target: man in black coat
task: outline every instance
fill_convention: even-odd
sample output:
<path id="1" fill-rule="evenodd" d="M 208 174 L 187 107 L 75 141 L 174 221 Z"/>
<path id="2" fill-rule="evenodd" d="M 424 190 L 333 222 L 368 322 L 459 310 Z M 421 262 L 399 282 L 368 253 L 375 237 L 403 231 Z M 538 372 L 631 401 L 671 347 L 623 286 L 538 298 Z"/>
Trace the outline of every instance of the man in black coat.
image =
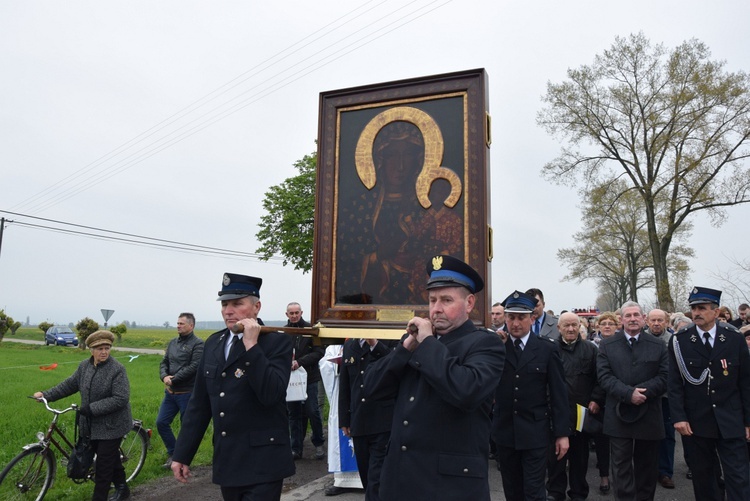
<path id="1" fill-rule="evenodd" d="M 213 482 L 220 485 L 224 500 L 280 500 L 283 480 L 296 472 L 290 451 L 286 395 L 291 370 L 292 350 L 291 341 L 286 334 L 272 332 L 261 335 L 257 316 L 261 306 L 259 292 L 262 282 L 261 278 L 225 273 L 219 297 L 223 317 L 227 328 L 213 334 L 206 340 L 193 391 L 185 413 L 173 457 L 172 470 L 177 480 L 187 482 L 190 475 L 189 465 L 198 449 L 209 423 L 213 419 Z"/>
<path id="2" fill-rule="evenodd" d="M 392 425 L 394 400 L 365 399 L 363 386 L 365 370 L 369 365 L 392 351 L 392 347 L 389 343 L 375 339 L 348 339 L 344 344 L 342 356 L 342 368 L 339 379 L 339 425 L 345 436 L 352 437 L 358 470 L 367 501 L 380 501 L 380 476 Z"/>
<path id="3" fill-rule="evenodd" d="M 506 354 L 506 363 L 495 393 L 495 405 L 493 411 L 492 436 L 497 446 L 497 457 L 506 500 L 510 501 L 533 500 L 546 500 L 544 483 L 547 455 L 550 445 L 554 443 L 556 460 L 560 460 L 567 453 L 569 445 L 569 415 L 567 390 L 558 345 L 547 337 L 538 337 L 532 332 L 533 312 L 538 300 L 532 295 L 515 290 L 503 303 L 509 335 L 505 342 Z"/>
<path id="4" fill-rule="evenodd" d="M 572 501 L 578 501 L 588 498 L 589 488 L 586 477 L 588 467 L 590 434 L 577 430 L 578 405 L 585 407 L 589 413 L 596 414 L 600 412 L 599 402 L 603 402 L 604 394 L 597 382 L 596 373 L 597 348 L 595 344 L 580 337 L 580 319 L 575 313 L 567 312 L 561 314 L 557 321 L 560 334 L 558 341 L 568 392 L 570 419 L 569 451 L 562 459 L 558 459 L 551 454 L 548 463 L 548 499 L 553 498 L 557 501 L 566 500 L 566 487 L 569 483 L 570 488 L 567 492 Z"/>
<path id="5" fill-rule="evenodd" d="M 293 359 L 291 363 L 291 370 L 295 371 L 302 367 L 307 372 L 307 399 L 302 402 L 288 402 L 292 454 L 294 459 L 301 459 L 303 455 L 303 447 L 309 419 L 312 433 L 311 441 L 315 449 L 315 459 L 323 459 L 325 454 L 323 448 L 324 440 L 322 419 L 318 397 L 319 391 L 318 384 L 321 380 L 319 362 L 324 354 L 324 348 L 320 346 L 314 346 L 312 338 L 299 335 L 290 335 L 293 346 Z M 296 302 L 288 303 L 286 314 L 288 320 L 286 327 L 310 328 L 310 324 L 302 318 L 302 312 L 300 304 Z"/>
<path id="6" fill-rule="evenodd" d="M 727 500 L 750 500 L 750 481 L 746 440 L 750 440 L 750 357 L 743 336 L 727 324 L 717 323 L 721 291 L 696 286 L 688 298 L 694 324 L 680 331 L 672 337 L 669 347 L 670 364 L 669 377 L 669 401 L 675 429 L 682 435 L 696 499 L 712 501 L 723 499 L 717 479 L 715 459 L 717 452 L 723 469 Z"/>
<path id="7" fill-rule="evenodd" d="M 395 399 L 394 417 L 389 445 L 381 476 L 380 497 L 385 500 L 434 501 L 439 499 L 483 501 L 490 501 L 488 478 L 488 441 L 493 390 L 502 373 L 504 350 L 500 337 L 490 330 L 475 326 L 469 316 L 475 305 L 475 294 L 483 289 L 484 282 L 477 272 L 464 262 L 450 256 L 434 256 L 428 265 L 429 319 L 416 317 L 408 321 L 409 332 L 394 351 L 368 367 L 365 373 L 365 398 Z"/>
<path id="8" fill-rule="evenodd" d="M 597 361 L 597 374 L 600 385 L 606 393 L 604 420 L 604 434 L 610 437 L 613 488 L 618 499 L 649 500 L 654 498 L 658 473 L 658 442 L 665 437 L 661 404 L 667 388 L 668 362 L 666 343 L 643 331 L 645 319 L 641 305 L 628 300 L 621 308 L 622 313 L 623 329 L 600 343 Z"/>

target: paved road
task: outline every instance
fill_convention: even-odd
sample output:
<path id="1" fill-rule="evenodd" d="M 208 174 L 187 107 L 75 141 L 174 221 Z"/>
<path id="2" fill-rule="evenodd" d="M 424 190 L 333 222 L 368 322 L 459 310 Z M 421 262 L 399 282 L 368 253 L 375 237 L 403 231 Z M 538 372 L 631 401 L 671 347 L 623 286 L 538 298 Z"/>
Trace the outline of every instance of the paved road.
<path id="1" fill-rule="evenodd" d="M 123 347 L 113 346 L 113 351 L 123 351 L 140 353 L 147 354 L 156 354 L 163 355 L 165 350 L 161 349 L 155 349 L 139 348 Z M 18 339 L 7 336 L 1 341 L 5 342 L 5 341 L 39 345 L 45 345 L 44 341 L 31 340 L 27 339 Z"/>

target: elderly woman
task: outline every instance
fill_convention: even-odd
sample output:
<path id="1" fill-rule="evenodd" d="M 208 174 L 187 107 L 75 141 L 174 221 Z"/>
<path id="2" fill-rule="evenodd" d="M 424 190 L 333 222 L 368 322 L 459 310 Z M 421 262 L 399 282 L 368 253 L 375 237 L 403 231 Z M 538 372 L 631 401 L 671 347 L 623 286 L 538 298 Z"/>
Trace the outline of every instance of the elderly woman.
<path id="1" fill-rule="evenodd" d="M 109 331 L 101 330 L 90 334 L 86 341 L 92 356 L 81 362 L 74 373 L 58 385 L 48 390 L 34 393 L 35 398 L 45 397 L 50 403 L 80 392 L 81 402 L 79 413 L 81 433 L 90 432 L 91 443 L 96 454 L 95 486 L 92 501 L 107 500 L 110 484 L 114 483 L 115 491 L 110 500 L 120 501 L 129 498 L 130 494 L 119 452 L 119 446 L 122 439 L 132 427 L 132 420 L 129 402 L 130 393 L 129 383 L 125 369 L 121 363 L 110 357 L 110 350 L 114 341 L 114 335 Z"/>

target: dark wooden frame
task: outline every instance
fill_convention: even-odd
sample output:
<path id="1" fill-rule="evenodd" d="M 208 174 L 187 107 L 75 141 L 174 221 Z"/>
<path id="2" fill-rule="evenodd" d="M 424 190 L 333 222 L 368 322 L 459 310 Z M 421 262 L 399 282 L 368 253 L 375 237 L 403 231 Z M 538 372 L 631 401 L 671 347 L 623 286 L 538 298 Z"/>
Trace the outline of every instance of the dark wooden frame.
<path id="1" fill-rule="evenodd" d="M 394 328 L 404 325 L 413 315 L 427 315 L 427 302 L 418 304 L 358 304 L 342 303 L 336 299 L 336 281 L 339 198 L 346 192 L 338 183 L 348 175 L 354 161 L 349 154 L 346 159 L 339 158 L 343 141 L 350 141 L 345 146 L 351 150 L 350 137 L 354 134 L 362 140 L 364 128 L 353 132 L 350 127 L 341 127 L 342 122 L 350 123 L 360 118 L 352 113 L 375 113 L 393 108 L 436 106 L 450 118 L 455 130 L 455 108 L 460 110 L 461 145 L 464 151 L 458 152 L 462 160 L 462 191 L 457 204 L 463 217 L 463 249 L 456 255 L 474 267 L 485 280 L 485 290 L 477 294 L 476 306 L 470 317 L 476 324 L 488 325 L 491 299 L 487 293 L 491 289 L 490 264 L 492 257 L 490 217 L 490 176 L 489 161 L 490 123 L 488 111 L 487 76 L 483 69 L 472 70 L 325 92 L 320 95 L 316 208 L 315 225 L 312 311 L 311 319 L 328 327 Z M 431 256 L 425 256 L 424 267 Z M 456 108 L 457 98 L 462 104 Z"/>

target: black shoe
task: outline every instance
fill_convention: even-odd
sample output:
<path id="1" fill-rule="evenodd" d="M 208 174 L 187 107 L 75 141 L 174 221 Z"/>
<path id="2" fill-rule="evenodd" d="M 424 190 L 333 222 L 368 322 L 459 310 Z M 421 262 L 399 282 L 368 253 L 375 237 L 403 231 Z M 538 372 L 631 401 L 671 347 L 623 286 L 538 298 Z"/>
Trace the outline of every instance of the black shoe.
<path id="1" fill-rule="evenodd" d="M 301 452 L 296 451 L 292 451 L 292 454 L 293 460 L 298 460 L 302 459 L 302 455 Z"/>
<path id="2" fill-rule="evenodd" d="M 130 498 L 130 492 L 129 488 L 127 484 L 123 484 L 117 485 L 116 483 L 114 493 L 109 497 L 109 501 L 123 501 Z"/>
<path id="3" fill-rule="evenodd" d="M 162 466 L 165 469 L 170 470 L 172 465 L 172 459 L 171 455 L 170 455 Z"/>
<path id="4" fill-rule="evenodd" d="M 349 489 L 344 488 L 332 485 L 327 487 L 326 487 L 324 491 L 325 496 L 336 496 L 344 493 L 349 491 Z"/>

